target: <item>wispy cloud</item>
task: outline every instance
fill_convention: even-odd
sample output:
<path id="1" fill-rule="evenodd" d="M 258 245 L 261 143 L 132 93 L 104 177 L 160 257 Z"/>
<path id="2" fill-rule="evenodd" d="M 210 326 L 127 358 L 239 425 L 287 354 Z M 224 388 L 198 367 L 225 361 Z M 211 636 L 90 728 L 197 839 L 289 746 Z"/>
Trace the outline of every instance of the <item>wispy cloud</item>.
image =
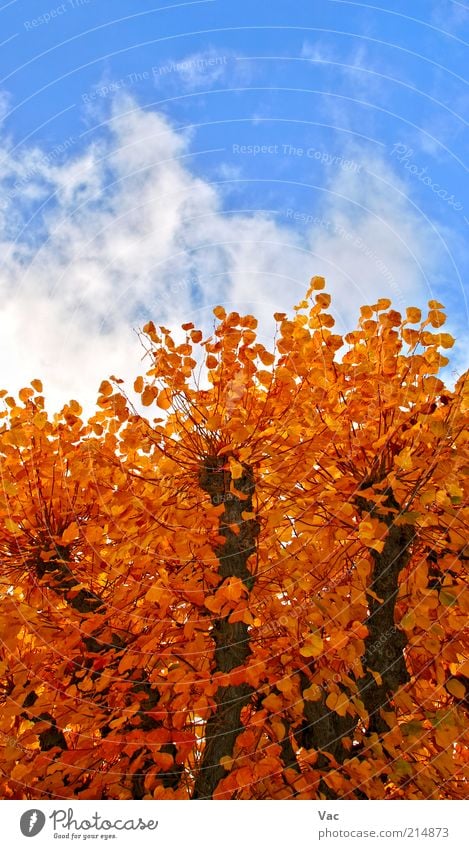
<path id="1" fill-rule="evenodd" d="M 431 14 L 430 19 L 432 23 L 437 26 L 441 26 L 442 30 L 453 33 L 457 35 L 461 35 L 461 25 L 469 23 L 469 11 L 466 3 L 460 2 L 460 0 L 432 0 L 431 7 Z"/>
<path id="2" fill-rule="evenodd" d="M 210 90 L 213 86 L 222 82 L 239 83 L 247 83 L 251 77 L 252 70 L 250 60 L 236 61 L 241 58 L 234 51 L 226 50 L 221 51 L 214 48 L 211 48 L 186 55 L 178 59 L 171 59 L 153 67 L 152 72 L 154 83 L 157 88 L 168 87 L 180 91 Z"/>

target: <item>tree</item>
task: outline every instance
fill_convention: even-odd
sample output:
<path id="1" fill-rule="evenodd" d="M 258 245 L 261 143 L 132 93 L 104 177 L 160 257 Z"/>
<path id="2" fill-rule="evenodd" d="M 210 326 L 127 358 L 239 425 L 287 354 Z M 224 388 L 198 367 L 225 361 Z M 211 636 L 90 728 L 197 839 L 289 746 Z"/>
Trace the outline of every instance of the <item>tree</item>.
<path id="1" fill-rule="evenodd" d="M 207 338 L 191 324 L 182 325 L 186 340 L 177 344 L 169 330 L 149 322 L 141 334 L 149 367 L 133 386 L 151 417 L 137 412 L 116 377 L 101 384 L 96 413 L 85 423 L 76 400 L 51 418 L 46 411 L 40 380 L 14 398 L 5 393 L 0 434 L 1 681 L 0 760 L 3 798 L 365 799 L 464 798 L 467 792 L 467 559 L 467 426 L 467 374 L 450 390 L 437 375 L 448 362 L 441 350 L 452 346 L 441 304 L 430 300 L 427 319 L 411 306 L 403 319 L 386 298 L 362 309 L 357 329 L 344 337 L 334 332 L 323 278 L 315 277 L 292 318 L 277 313 L 278 338 L 272 353 L 257 341 L 255 318 L 216 308 L 213 334 Z"/>

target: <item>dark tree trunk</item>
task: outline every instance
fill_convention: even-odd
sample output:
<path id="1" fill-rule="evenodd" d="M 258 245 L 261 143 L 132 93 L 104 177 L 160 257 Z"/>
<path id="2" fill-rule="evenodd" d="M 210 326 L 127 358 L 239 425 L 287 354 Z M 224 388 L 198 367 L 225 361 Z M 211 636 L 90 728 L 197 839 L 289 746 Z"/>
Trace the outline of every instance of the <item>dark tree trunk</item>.
<path id="1" fill-rule="evenodd" d="M 399 574 L 408 564 L 411 554 L 410 550 L 414 532 L 410 525 L 396 524 L 395 520 L 399 514 L 399 508 L 392 493 L 388 492 L 385 506 L 393 511 L 384 515 L 377 513 L 375 503 L 358 496 L 356 502 L 360 515 L 376 516 L 389 527 L 382 552 L 372 551 L 373 563 L 370 586 L 374 595 L 369 597 L 369 615 L 365 623 L 368 629 L 362 663 L 365 674 L 358 682 L 359 692 L 369 717 L 367 733 L 381 735 L 390 730 L 382 712 L 391 711 L 393 695 L 409 680 L 404 653 L 406 641 L 403 631 L 398 628 L 395 619 L 395 608 L 399 585 Z M 326 773 L 320 784 L 320 791 L 327 799 L 339 798 L 325 780 L 330 763 L 323 751 L 332 754 L 338 764 L 343 764 L 349 755 L 343 744 L 343 738 L 353 736 L 357 719 L 346 715 L 342 717 L 327 708 L 325 697 L 315 702 L 305 701 L 304 715 L 305 719 L 296 735 L 301 746 L 318 751 L 319 755 L 316 765 Z M 299 673 L 302 691 L 310 686 L 311 681 L 304 670 Z M 362 791 L 356 790 L 356 798 L 366 798 Z M 370 670 L 382 677 L 379 684 Z M 360 751 L 354 751 L 350 756 L 360 756 Z"/>
<path id="2" fill-rule="evenodd" d="M 242 477 L 233 481 L 239 496 L 230 492 L 231 473 L 222 467 L 226 462 L 226 458 L 208 457 L 200 471 L 200 485 L 209 495 L 213 504 L 224 504 L 224 512 L 220 518 L 219 533 L 226 541 L 215 549 L 219 562 L 220 578 L 237 577 L 242 580 L 248 590 L 252 589 L 254 578 L 247 565 L 249 559 L 255 551 L 259 528 L 256 520 L 244 520 L 241 515 L 245 511 L 252 511 L 252 497 L 255 483 L 252 468 L 244 465 Z M 253 690 L 246 682 L 235 686 L 220 687 L 215 698 L 215 707 L 205 727 L 205 745 L 194 788 L 193 799 L 212 799 L 218 784 L 226 773 L 219 762 L 222 757 L 232 755 L 236 738 L 241 730 L 241 710 L 249 703 Z M 250 653 L 248 626 L 243 622 L 230 623 L 229 616 L 214 621 L 213 636 L 215 643 L 215 672 L 229 672 L 245 663 Z M 236 526 L 238 533 L 233 532 L 229 525 Z"/>
<path id="3" fill-rule="evenodd" d="M 365 641 L 365 650 L 363 665 L 366 674 L 360 681 L 360 693 L 369 717 L 368 732 L 382 734 L 390 729 L 381 712 L 391 709 L 392 696 L 409 681 L 404 652 L 406 641 L 404 632 L 398 628 L 395 619 L 395 608 L 399 585 L 399 574 L 408 564 L 411 554 L 411 545 L 414 535 L 413 527 L 405 524 L 396 524 L 394 520 L 400 515 L 399 507 L 392 494 L 388 493 L 386 506 L 396 512 L 378 516 L 389 527 L 382 552 L 372 551 L 374 564 L 371 577 L 370 588 L 374 595 L 370 597 L 369 608 L 370 612 L 366 624 L 369 631 Z M 359 497 L 357 503 L 361 514 L 374 515 L 375 504 Z M 374 676 L 367 669 L 377 672 L 382 679 L 379 685 Z"/>

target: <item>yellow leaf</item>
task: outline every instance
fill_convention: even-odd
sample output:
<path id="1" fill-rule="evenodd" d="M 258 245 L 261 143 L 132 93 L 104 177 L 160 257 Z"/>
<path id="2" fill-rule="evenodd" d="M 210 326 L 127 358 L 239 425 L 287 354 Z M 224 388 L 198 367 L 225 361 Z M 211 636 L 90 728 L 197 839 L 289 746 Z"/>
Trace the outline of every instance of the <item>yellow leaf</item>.
<path id="1" fill-rule="evenodd" d="M 11 777 L 16 780 L 20 781 L 27 775 L 31 773 L 31 766 L 29 763 L 25 763 L 21 764 L 16 764 L 11 773 Z"/>
<path id="2" fill-rule="evenodd" d="M 312 684 L 311 686 L 304 690 L 302 694 L 304 699 L 308 701 L 317 701 L 321 698 L 322 692 L 321 688 L 316 684 Z"/>
<path id="3" fill-rule="evenodd" d="M 326 282 L 324 277 L 320 276 L 314 276 L 310 281 L 310 287 L 309 285 L 308 296 L 311 291 L 315 291 L 320 290 L 325 288 L 325 284 Z"/>
<path id="4" fill-rule="evenodd" d="M 146 386 L 142 394 L 141 398 L 143 406 L 150 406 L 154 400 L 156 396 L 157 392 L 156 388 L 152 386 Z"/>
<path id="5" fill-rule="evenodd" d="M 15 534 L 20 532 L 20 530 L 18 524 L 11 519 L 10 518 L 6 518 L 3 522 L 4 527 L 11 533 Z"/>
<path id="6" fill-rule="evenodd" d="M 161 409 L 166 410 L 170 407 L 172 403 L 170 393 L 165 389 L 160 391 L 157 398 L 157 404 Z"/>
<path id="7" fill-rule="evenodd" d="M 369 671 L 373 677 L 375 681 L 378 686 L 381 686 L 382 682 L 382 678 L 381 674 L 377 671 L 374 670 L 367 667 L 367 671 Z"/>
<path id="8" fill-rule="evenodd" d="M 438 310 L 430 310 L 428 317 L 431 325 L 438 328 L 444 324 L 446 320 L 446 315 Z"/>
<path id="9" fill-rule="evenodd" d="M 273 364 L 275 360 L 275 355 L 265 350 L 264 350 L 259 353 L 259 357 L 262 363 L 267 366 Z M 269 374 L 271 373 L 266 373 Z"/>
<path id="10" fill-rule="evenodd" d="M 326 699 L 326 703 L 327 707 L 329 707 L 330 710 L 334 710 L 335 706 L 337 702 L 338 694 L 334 692 L 333 692 L 328 695 Z"/>
<path id="11" fill-rule="evenodd" d="M 450 348 L 454 345 L 455 341 L 455 340 L 451 334 L 447 333 L 443 333 L 439 335 L 440 345 L 446 349 Z"/>
<path id="12" fill-rule="evenodd" d="M 423 379 L 423 387 L 425 392 L 432 396 L 444 389 L 444 385 L 442 381 L 434 376 L 430 376 Z"/>
<path id="13" fill-rule="evenodd" d="M 395 461 L 397 466 L 401 469 L 406 471 L 411 470 L 413 465 L 412 460 L 411 453 L 411 449 L 408 445 L 396 456 Z"/>
<path id="14" fill-rule="evenodd" d="M 413 330 L 409 328 L 404 328 L 402 331 L 402 338 L 409 346 L 414 347 L 418 343 L 419 339 L 419 333 L 417 330 Z"/>
<path id="15" fill-rule="evenodd" d="M 131 651 L 127 651 L 124 655 L 119 664 L 118 669 L 119 674 L 122 674 L 129 669 L 134 668 L 136 660 L 135 656 Z M 122 720 L 125 721 L 125 716 Z"/>
<path id="16" fill-rule="evenodd" d="M 41 381 L 37 379 L 31 380 L 31 384 L 36 391 L 40 393 L 42 393 L 43 389 L 43 385 Z"/>
<path id="17" fill-rule="evenodd" d="M 5 435 L 5 441 L 10 445 L 17 447 L 27 447 L 29 443 L 28 437 L 23 428 L 16 426 L 9 431 Z"/>
<path id="18" fill-rule="evenodd" d="M 378 311 L 382 311 L 388 309 L 391 305 L 391 300 L 390 300 L 386 298 L 380 298 L 374 308 Z"/>
<path id="19" fill-rule="evenodd" d="M 106 380 L 103 380 L 100 385 L 99 390 L 100 395 L 109 396 L 113 393 L 113 388 L 110 382 Z"/>
<path id="20" fill-rule="evenodd" d="M 221 597 L 217 595 L 206 598 L 204 603 L 206 608 L 211 611 L 215 613 L 220 613 L 223 605 L 223 601 Z"/>
<path id="21" fill-rule="evenodd" d="M 270 694 L 268 697 L 263 700 L 263 707 L 264 707 L 271 712 L 278 712 L 282 709 L 283 705 L 282 699 L 274 694 Z"/>
<path id="22" fill-rule="evenodd" d="M 413 774 L 412 767 L 410 763 L 399 757 L 394 764 L 394 771 L 398 777 L 402 777 L 409 776 Z"/>
<path id="23" fill-rule="evenodd" d="M 299 650 L 300 654 L 305 657 L 317 657 L 323 653 L 323 646 L 324 648 L 323 639 L 317 634 L 310 634 L 304 644 Z"/>
<path id="24" fill-rule="evenodd" d="M 412 610 L 403 615 L 400 623 L 403 629 L 407 630 L 411 630 L 415 627 L 416 621 L 415 614 Z"/>
<path id="25" fill-rule="evenodd" d="M 72 522 L 68 527 L 63 533 L 61 539 L 62 544 L 67 545 L 79 537 L 79 528 L 77 522 Z"/>
<path id="26" fill-rule="evenodd" d="M 324 293 L 320 293 L 315 296 L 315 300 L 318 305 L 322 308 L 326 308 L 330 306 L 331 301 L 331 297 L 330 294 Z"/>
<path id="27" fill-rule="evenodd" d="M 284 740 L 286 735 L 286 729 L 284 724 L 277 719 L 272 719 L 272 728 L 275 734 L 278 741 L 280 742 Z"/>
<path id="28" fill-rule="evenodd" d="M 421 309 L 414 307 L 409 307 L 406 311 L 406 317 L 408 322 L 412 323 L 416 323 L 420 322 L 421 318 Z"/>
<path id="29" fill-rule="evenodd" d="M 150 588 L 145 595 L 145 599 L 150 602 L 159 602 L 161 597 L 164 592 L 163 588 L 156 584 Z"/>
<path id="30" fill-rule="evenodd" d="M 373 518 L 371 519 L 366 519 L 361 521 L 358 528 L 359 538 L 366 546 L 374 549 L 379 553 L 381 553 L 384 547 L 383 537 L 386 535 L 388 530 L 386 525 L 378 520 Z"/>
<path id="31" fill-rule="evenodd" d="M 341 716 L 345 716 L 349 703 L 347 696 L 343 693 L 338 694 L 333 692 L 334 693 L 330 693 L 326 700 L 326 704 L 329 709 L 334 711 Z"/>
<path id="32" fill-rule="evenodd" d="M 241 478 L 243 474 L 243 468 L 241 464 L 236 460 L 232 457 L 229 458 L 229 463 L 231 475 L 234 480 Z"/>
<path id="33" fill-rule="evenodd" d="M 30 397 L 32 397 L 34 393 L 33 390 L 28 387 L 26 387 L 19 390 L 19 397 L 21 401 L 23 401 L 24 404 Z"/>
<path id="34" fill-rule="evenodd" d="M 465 699 L 466 694 L 466 690 L 462 682 L 458 681 L 457 679 L 453 678 L 448 681 L 445 686 L 449 693 L 453 695 L 458 699 Z"/>
<path id="35" fill-rule="evenodd" d="M 42 430 L 45 426 L 47 422 L 47 413 L 43 411 L 35 414 L 33 420 L 34 425 L 39 429 L 37 430 Z"/>
<path id="36" fill-rule="evenodd" d="M 453 593 L 444 588 L 443 587 L 439 593 L 439 600 L 441 604 L 447 607 L 450 607 L 456 604 L 457 600 L 457 596 Z"/>
<path id="37" fill-rule="evenodd" d="M 20 754 L 20 750 L 14 746 L 8 746 L 3 749 L 2 754 L 2 759 L 7 761 L 14 760 L 18 758 Z"/>
<path id="38" fill-rule="evenodd" d="M 233 577 L 226 580 L 217 592 L 217 596 L 219 596 L 230 601 L 238 601 L 247 591 L 245 586 L 239 577 Z"/>
<path id="39" fill-rule="evenodd" d="M 440 652 L 441 648 L 441 644 L 439 640 L 433 636 L 427 636 L 424 642 L 425 647 L 431 655 L 438 656 Z"/>
<path id="40" fill-rule="evenodd" d="M 345 716 L 349 704 L 349 700 L 344 693 L 340 693 L 337 698 L 337 701 L 334 709 L 337 714 L 341 716 Z"/>

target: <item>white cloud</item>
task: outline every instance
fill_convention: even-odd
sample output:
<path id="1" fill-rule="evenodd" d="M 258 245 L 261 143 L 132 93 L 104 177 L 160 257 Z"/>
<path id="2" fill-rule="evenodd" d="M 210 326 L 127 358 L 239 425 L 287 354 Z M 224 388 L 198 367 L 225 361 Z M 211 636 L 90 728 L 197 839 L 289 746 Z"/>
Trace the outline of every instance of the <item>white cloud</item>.
<path id="1" fill-rule="evenodd" d="M 380 158 L 368 154 L 359 171 L 340 169 L 332 179 L 329 187 L 330 193 L 323 201 L 320 222 L 310 234 L 310 245 L 317 255 L 326 276 L 332 279 L 337 296 L 336 305 L 343 308 L 346 322 L 357 303 L 372 303 L 384 293 L 401 309 L 417 300 L 431 296 L 432 281 L 428 275 L 429 269 L 438 264 L 442 250 L 437 234 L 409 203 L 403 184 Z M 350 153 L 357 160 L 357 148 Z"/>
<path id="2" fill-rule="evenodd" d="M 190 137 L 175 130 L 163 115 L 141 109 L 128 99 L 116 99 L 106 130 L 83 151 L 71 149 L 63 162 L 47 160 L 41 150 L 30 148 L 15 155 L 5 141 L 0 184 L 0 214 L 14 224 L 2 244 L 0 339 L 0 386 L 13 391 L 36 377 L 44 379 L 49 406 L 55 408 L 73 397 L 92 406 L 100 380 L 113 372 L 129 381 L 139 372 L 142 351 L 132 330 L 148 319 L 174 326 L 188 320 L 210 327 L 212 305 L 222 302 L 260 316 L 264 341 L 271 341 L 273 330 L 272 311 L 290 308 L 302 297 L 311 275 L 325 272 L 344 326 L 354 325 L 359 304 L 387 294 L 411 304 L 426 296 L 428 285 L 419 263 L 437 254 L 433 235 L 423 227 L 398 193 L 385 184 L 390 169 L 378 160 L 367 164 L 375 176 L 335 169 L 318 213 L 329 225 L 309 224 L 303 232 L 284 216 L 223 211 L 221 192 L 191 171 Z M 12 180 L 30 164 L 38 162 L 20 196 L 10 197 Z M 36 203 L 54 196 L 39 213 Z"/>

